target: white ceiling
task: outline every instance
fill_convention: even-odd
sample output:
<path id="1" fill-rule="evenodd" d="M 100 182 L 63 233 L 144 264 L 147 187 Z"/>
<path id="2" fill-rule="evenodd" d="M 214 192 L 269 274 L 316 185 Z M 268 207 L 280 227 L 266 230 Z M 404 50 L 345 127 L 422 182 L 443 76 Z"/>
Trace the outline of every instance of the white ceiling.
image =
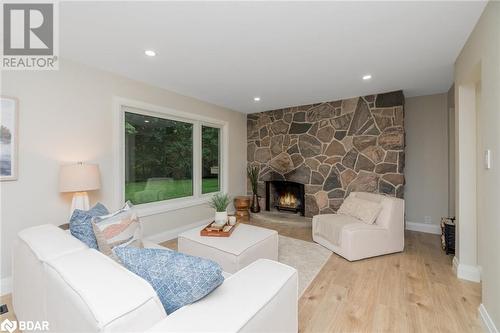
<path id="1" fill-rule="evenodd" d="M 452 83 L 454 62 L 485 6 L 485 2 L 100 2 L 64 2 L 60 8 L 61 56 L 216 104 L 247 113 L 387 91 L 403 89 L 406 97 L 446 92 Z M 155 49 L 157 57 L 151 58 L 144 56 L 144 49 Z M 367 72 L 374 77 L 367 83 L 360 78 Z M 260 96 L 262 100 L 258 104 L 253 101 L 253 96 Z"/>

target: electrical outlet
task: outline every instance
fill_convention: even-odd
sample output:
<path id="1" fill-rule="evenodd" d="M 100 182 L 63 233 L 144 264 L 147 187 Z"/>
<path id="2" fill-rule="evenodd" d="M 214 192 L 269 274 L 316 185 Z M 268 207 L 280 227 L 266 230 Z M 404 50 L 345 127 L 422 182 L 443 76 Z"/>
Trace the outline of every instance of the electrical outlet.
<path id="1" fill-rule="evenodd" d="M 485 150 L 485 168 L 486 170 L 491 169 L 491 151 L 492 150 L 489 149 Z"/>
<path id="2" fill-rule="evenodd" d="M 424 223 L 427 224 L 432 224 L 432 220 L 431 216 L 424 216 Z"/>

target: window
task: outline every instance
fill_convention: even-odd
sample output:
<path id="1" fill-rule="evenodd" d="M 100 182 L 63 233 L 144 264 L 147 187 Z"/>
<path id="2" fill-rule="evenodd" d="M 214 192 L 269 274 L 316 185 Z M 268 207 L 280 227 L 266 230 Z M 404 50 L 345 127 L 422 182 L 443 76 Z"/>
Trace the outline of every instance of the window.
<path id="1" fill-rule="evenodd" d="M 139 204 L 190 196 L 193 196 L 193 124 L 127 112 L 125 112 L 125 201 L 129 200 L 134 204 Z"/>
<path id="2" fill-rule="evenodd" d="M 120 154 L 123 165 L 121 173 L 120 188 L 123 194 L 121 200 L 130 201 L 136 205 L 146 204 L 144 214 L 153 213 L 200 204 L 206 200 L 205 196 L 211 193 L 219 192 L 224 189 L 224 169 L 222 151 L 222 132 L 226 123 L 208 120 L 200 116 L 200 119 L 190 119 L 191 115 L 169 110 L 173 113 L 158 111 L 147 111 L 133 107 L 120 105 L 122 146 Z M 157 203 L 153 206 L 147 205 Z"/>
<path id="3" fill-rule="evenodd" d="M 219 149 L 220 145 L 220 129 L 212 127 L 202 126 L 202 193 L 207 193 L 218 192 L 220 188 L 219 171 L 220 153 Z"/>

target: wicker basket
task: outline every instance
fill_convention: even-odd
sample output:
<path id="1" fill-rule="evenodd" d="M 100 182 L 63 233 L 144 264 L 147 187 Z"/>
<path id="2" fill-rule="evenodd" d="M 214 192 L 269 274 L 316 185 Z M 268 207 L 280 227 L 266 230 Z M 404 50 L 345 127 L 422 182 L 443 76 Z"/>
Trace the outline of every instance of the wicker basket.
<path id="1" fill-rule="evenodd" d="M 455 254 L 455 218 L 443 217 L 441 220 L 441 238 L 442 248 L 447 254 Z"/>

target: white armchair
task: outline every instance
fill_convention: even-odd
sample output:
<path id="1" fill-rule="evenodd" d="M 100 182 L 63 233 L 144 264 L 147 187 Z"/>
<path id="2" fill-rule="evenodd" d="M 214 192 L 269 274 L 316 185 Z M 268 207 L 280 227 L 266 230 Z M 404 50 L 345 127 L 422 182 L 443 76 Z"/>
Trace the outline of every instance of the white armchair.
<path id="1" fill-rule="evenodd" d="M 367 224 L 351 216 L 339 214 L 327 214 L 314 216 L 312 222 L 312 232 L 313 240 L 348 260 L 353 261 L 376 256 L 403 251 L 404 247 L 404 200 L 377 194 L 358 192 L 352 192 L 349 196 L 354 196 L 360 199 L 376 202 L 381 204 L 382 208 L 374 224 Z"/>

